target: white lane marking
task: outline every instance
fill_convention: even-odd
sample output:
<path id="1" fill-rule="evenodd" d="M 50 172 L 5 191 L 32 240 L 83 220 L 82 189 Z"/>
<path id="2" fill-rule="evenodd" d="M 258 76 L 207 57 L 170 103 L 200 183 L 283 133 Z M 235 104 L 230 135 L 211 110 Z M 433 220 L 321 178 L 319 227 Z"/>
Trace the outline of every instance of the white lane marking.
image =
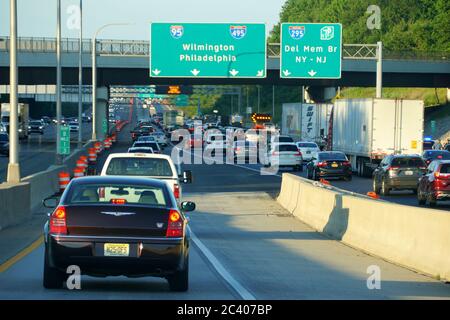
<path id="1" fill-rule="evenodd" d="M 213 254 L 201 241 L 194 233 L 191 228 L 191 238 L 194 243 L 197 247 L 208 260 L 215 270 L 228 284 L 243 300 L 256 300 L 256 297 L 254 296 L 235 279 L 226 269 Z"/>

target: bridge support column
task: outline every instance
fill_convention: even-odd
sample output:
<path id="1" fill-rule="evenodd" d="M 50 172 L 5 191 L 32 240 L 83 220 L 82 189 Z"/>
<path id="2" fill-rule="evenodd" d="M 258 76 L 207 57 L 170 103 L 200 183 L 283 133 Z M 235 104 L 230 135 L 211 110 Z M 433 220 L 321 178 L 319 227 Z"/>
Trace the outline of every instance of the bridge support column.
<path id="1" fill-rule="evenodd" d="M 337 92 L 337 88 L 333 87 L 308 87 L 306 91 L 305 92 L 305 102 L 308 103 L 318 103 L 329 102 L 336 96 Z"/>
<path id="2" fill-rule="evenodd" d="M 105 139 L 108 132 L 109 125 L 108 118 L 108 112 L 109 108 L 108 107 L 109 93 L 107 87 L 100 87 L 96 89 L 96 101 L 95 108 L 96 106 L 95 115 L 96 113 L 95 122 L 96 140 L 101 141 Z M 104 123 L 106 120 L 106 132 Z"/>

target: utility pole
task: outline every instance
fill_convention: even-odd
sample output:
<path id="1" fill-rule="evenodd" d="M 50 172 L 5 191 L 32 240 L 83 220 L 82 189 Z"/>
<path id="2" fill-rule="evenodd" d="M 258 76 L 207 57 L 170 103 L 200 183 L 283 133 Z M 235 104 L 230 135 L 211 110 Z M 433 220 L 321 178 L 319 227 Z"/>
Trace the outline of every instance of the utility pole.
<path id="1" fill-rule="evenodd" d="M 82 103 L 83 105 L 82 96 L 83 98 L 82 91 L 83 82 L 82 73 L 83 68 L 82 63 L 83 42 L 82 21 L 83 16 L 82 11 L 82 0 L 79 1 L 80 19 L 79 42 L 79 69 L 78 82 L 79 86 L 78 91 L 78 121 L 79 125 L 78 138 L 78 147 L 81 148 L 82 144 Z"/>
<path id="2" fill-rule="evenodd" d="M 57 69 L 56 76 L 57 74 L 56 85 L 56 112 L 57 124 L 56 128 L 57 132 L 56 151 L 56 164 L 58 165 L 62 164 L 62 156 L 63 155 L 59 154 L 61 141 L 60 140 L 61 118 L 62 114 L 61 97 L 61 89 L 62 83 L 61 72 L 62 74 L 61 65 L 61 0 L 57 0 L 57 42 L 56 47 L 57 65 Z"/>
<path id="3" fill-rule="evenodd" d="M 10 126 L 9 131 L 9 141 L 10 145 L 9 154 L 9 160 L 7 178 L 7 182 L 12 184 L 20 182 L 20 170 L 18 154 L 18 77 L 17 54 L 17 4 L 16 0 L 10 0 L 10 118 L 9 122 Z"/>
<path id="4" fill-rule="evenodd" d="M 257 111 L 259 114 L 260 110 L 260 89 L 261 89 L 259 85 L 257 86 L 258 94 L 257 107 Z"/>
<path id="5" fill-rule="evenodd" d="M 276 118 L 275 117 L 275 87 L 273 84 L 272 89 L 273 89 L 272 92 L 272 119 Z"/>
<path id="6" fill-rule="evenodd" d="M 376 98 L 382 98 L 382 56 L 383 58 L 382 52 L 382 48 L 383 46 L 381 41 L 377 42 L 377 60 L 376 79 Z"/>

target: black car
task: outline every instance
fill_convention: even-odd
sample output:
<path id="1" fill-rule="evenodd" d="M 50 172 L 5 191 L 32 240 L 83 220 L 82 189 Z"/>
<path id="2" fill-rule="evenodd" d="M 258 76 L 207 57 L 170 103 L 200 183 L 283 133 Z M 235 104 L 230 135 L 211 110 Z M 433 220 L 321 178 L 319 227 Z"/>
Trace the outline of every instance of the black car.
<path id="1" fill-rule="evenodd" d="M 7 133 L 1 132 L 0 135 L 0 154 L 7 155 L 9 155 L 9 137 Z"/>
<path id="2" fill-rule="evenodd" d="M 450 160 L 450 152 L 446 150 L 425 150 L 422 155 L 422 159 L 424 160 L 426 165 L 428 166 L 432 161 L 437 160 Z"/>
<path id="3" fill-rule="evenodd" d="M 132 138 L 133 141 L 135 141 L 141 136 L 145 136 L 149 135 L 154 132 L 154 129 L 151 127 L 149 126 L 139 127 L 140 126 L 136 127 L 131 131 L 130 131 Z"/>
<path id="4" fill-rule="evenodd" d="M 327 151 L 325 152 L 318 152 L 311 160 L 307 165 L 307 175 L 308 179 L 317 180 L 321 178 L 342 178 L 348 181 L 352 180 L 352 169 L 351 164 L 348 160 L 345 154 L 341 152 L 331 151 Z"/>
<path id="5" fill-rule="evenodd" d="M 103 277 L 108 276 L 119 276 L 136 277 L 151 276 L 167 278 L 171 291 L 188 291 L 188 276 L 190 232 L 184 212 L 196 210 L 193 202 L 184 202 L 178 205 L 173 193 L 164 181 L 145 178 L 91 176 L 72 180 L 59 200 L 53 197 L 44 200 L 44 206 L 55 208 L 44 228 L 45 240 L 45 250 L 43 284 L 44 288 L 61 288 L 67 277 L 66 271 L 69 266 L 74 265 L 78 266 L 84 275 Z"/>

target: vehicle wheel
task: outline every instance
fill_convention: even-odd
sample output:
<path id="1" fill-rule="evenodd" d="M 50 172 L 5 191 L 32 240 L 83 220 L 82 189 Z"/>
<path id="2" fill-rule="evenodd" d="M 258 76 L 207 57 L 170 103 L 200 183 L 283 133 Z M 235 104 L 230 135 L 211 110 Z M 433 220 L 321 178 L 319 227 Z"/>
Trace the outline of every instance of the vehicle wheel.
<path id="1" fill-rule="evenodd" d="M 428 197 L 428 202 L 430 207 L 436 207 L 437 202 L 435 197 L 430 194 Z"/>
<path id="2" fill-rule="evenodd" d="M 50 289 L 57 289 L 62 288 L 64 280 L 65 280 L 65 274 L 58 270 L 49 266 L 48 257 L 48 253 L 47 248 L 45 249 L 44 260 L 43 285 L 45 288 Z"/>
<path id="3" fill-rule="evenodd" d="M 303 172 L 304 171 L 303 168 L 303 164 L 302 164 L 298 166 L 298 170 L 299 172 Z"/>
<path id="4" fill-rule="evenodd" d="M 418 205 L 425 205 L 426 203 L 426 198 L 424 198 L 422 192 L 421 193 L 419 189 L 417 193 Z"/>
<path id="5" fill-rule="evenodd" d="M 418 189 L 412 189 L 413 192 L 416 196 L 418 193 Z"/>
<path id="6" fill-rule="evenodd" d="M 307 179 L 312 179 L 312 174 L 311 176 L 310 171 L 307 167 L 306 172 L 307 170 Z"/>
<path id="7" fill-rule="evenodd" d="M 380 188 L 377 183 L 376 180 L 375 176 L 373 179 L 373 190 L 376 194 L 380 194 Z"/>
<path id="8" fill-rule="evenodd" d="M 178 271 L 174 274 L 168 277 L 169 286 L 171 291 L 181 292 L 185 292 L 188 290 L 189 284 L 189 264 L 187 259 L 186 265 L 184 269 L 180 271 Z"/>
<path id="9" fill-rule="evenodd" d="M 390 191 L 388 187 L 384 178 L 383 178 L 382 182 L 381 191 L 381 195 L 383 196 L 387 196 L 389 195 Z"/>
<path id="10" fill-rule="evenodd" d="M 312 180 L 317 181 L 319 180 L 317 176 L 316 170 L 313 169 L 312 178 Z"/>

